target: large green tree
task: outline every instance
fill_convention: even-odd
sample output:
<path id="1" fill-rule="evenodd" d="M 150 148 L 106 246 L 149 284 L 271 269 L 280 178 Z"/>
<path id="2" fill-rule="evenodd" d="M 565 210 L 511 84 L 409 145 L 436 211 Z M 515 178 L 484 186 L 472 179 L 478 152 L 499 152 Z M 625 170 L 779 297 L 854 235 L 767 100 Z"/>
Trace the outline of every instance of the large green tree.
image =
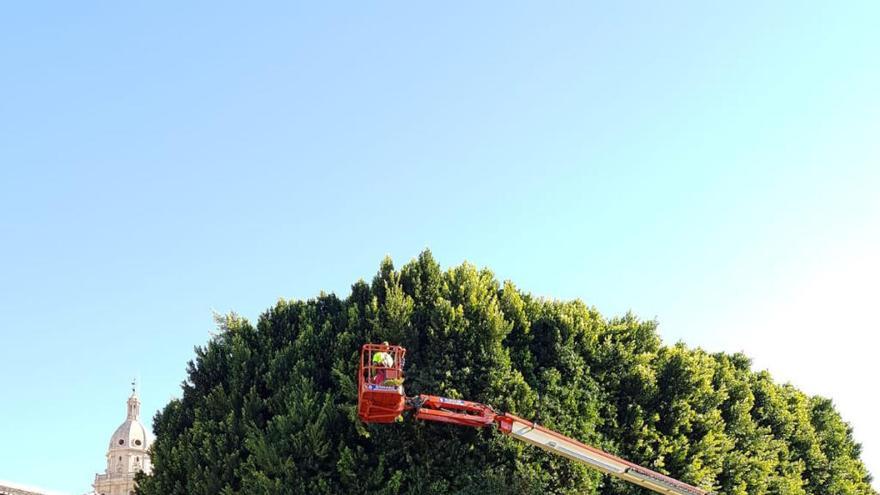
<path id="1" fill-rule="evenodd" d="M 387 258 L 370 284 L 357 281 L 346 300 L 325 293 L 309 301 L 280 301 L 261 316 L 255 325 L 232 314 L 219 319 L 220 333 L 195 353 L 181 399 L 173 400 L 154 418 L 153 475 L 139 478 L 142 495 L 289 494 L 418 494 L 455 493 L 646 494 L 645 490 L 603 477 L 586 468 L 488 430 L 411 422 L 367 426 L 356 419 L 356 370 L 358 351 L 362 343 L 389 340 L 407 347 L 407 393 L 427 393 L 491 403 L 496 409 L 538 419 L 549 427 L 695 485 L 732 495 L 875 495 L 851 431 L 827 399 L 808 397 L 791 386 L 775 384 L 766 372 L 754 372 L 746 356 L 707 353 L 680 345 L 663 346 L 654 323 L 630 315 L 608 320 L 580 301 L 564 302 L 536 298 L 467 263 L 444 272 L 427 251 L 398 271 Z"/>

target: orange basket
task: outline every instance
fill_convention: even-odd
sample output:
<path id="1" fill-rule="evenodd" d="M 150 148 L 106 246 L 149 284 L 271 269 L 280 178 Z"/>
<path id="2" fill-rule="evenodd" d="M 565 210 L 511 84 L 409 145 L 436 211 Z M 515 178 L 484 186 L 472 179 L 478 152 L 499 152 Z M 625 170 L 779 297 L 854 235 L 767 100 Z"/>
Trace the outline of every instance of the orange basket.
<path id="1" fill-rule="evenodd" d="M 403 386 L 404 373 L 403 368 L 406 349 L 397 345 L 373 344 L 364 344 L 361 349 L 358 377 L 358 415 L 361 420 L 368 423 L 391 423 L 402 413 L 405 407 L 405 396 Z M 374 356 L 380 353 L 384 353 L 384 361 L 391 361 L 379 363 L 374 362 Z"/>

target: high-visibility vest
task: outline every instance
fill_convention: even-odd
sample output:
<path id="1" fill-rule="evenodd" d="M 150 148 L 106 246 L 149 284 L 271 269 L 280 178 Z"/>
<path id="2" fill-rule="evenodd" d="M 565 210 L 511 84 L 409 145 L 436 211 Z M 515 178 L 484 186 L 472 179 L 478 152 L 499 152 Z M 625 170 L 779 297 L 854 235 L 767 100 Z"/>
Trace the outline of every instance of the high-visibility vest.
<path id="1" fill-rule="evenodd" d="M 383 352 L 378 352 L 373 355 L 372 360 L 373 364 L 391 366 L 385 363 L 393 363 L 393 360 L 389 353 Z"/>

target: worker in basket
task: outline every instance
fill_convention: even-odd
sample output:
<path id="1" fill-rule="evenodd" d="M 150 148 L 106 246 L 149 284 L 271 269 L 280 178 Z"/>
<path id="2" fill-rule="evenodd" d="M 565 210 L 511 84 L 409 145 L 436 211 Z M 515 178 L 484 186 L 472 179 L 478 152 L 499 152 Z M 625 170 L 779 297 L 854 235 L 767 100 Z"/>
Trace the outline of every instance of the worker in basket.
<path id="1" fill-rule="evenodd" d="M 390 353 L 383 351 L 373 353 L 372 362 L 377 373 L 372 379 L 372 384 L 383 385 L 393 380 L 387 380 L 387 370 L 394 367 L 394 359 Z M 382 345 L 387 347 L 390 344 L 386 341 Z M 396 383 L 392 385 L 397 385 Z"/>

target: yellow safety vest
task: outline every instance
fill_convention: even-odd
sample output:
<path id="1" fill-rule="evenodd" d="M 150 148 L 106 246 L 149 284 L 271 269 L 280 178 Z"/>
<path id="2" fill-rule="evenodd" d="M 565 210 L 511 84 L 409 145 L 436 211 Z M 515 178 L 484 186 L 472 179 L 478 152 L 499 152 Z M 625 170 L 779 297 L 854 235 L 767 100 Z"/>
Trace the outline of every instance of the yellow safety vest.
<path id="1" fill-rule="evenodd" d="M 390 362 L 392 359 L 390 354 L 383 352 L 379 352 L 374 354 L 372 360 L 373 364 L 377 364 L 381 365 L 385 363 L 386 359 Z"/>

